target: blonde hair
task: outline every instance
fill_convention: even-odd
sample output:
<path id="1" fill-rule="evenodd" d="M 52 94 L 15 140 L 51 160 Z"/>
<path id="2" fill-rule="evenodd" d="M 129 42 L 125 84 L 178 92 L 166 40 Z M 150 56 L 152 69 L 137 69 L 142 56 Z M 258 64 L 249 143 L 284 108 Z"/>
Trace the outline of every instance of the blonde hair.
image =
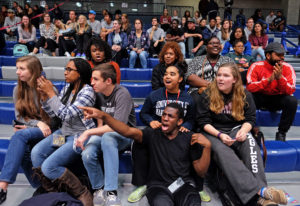
<path id="1" fill-rule="evenodd" d="M 79 15 L 77 22 L 76 28 L 76 32 L 79 32 L 80 28 L 80 26 L 78 22 L 80 17 L 84 18 L 84 31 L 88 31 L 86 30 L 91 26 L 88 25 L 86 16 L 82 15 Z"/>
<path id="2" fill-rule="evenodd" d="M 46 122 L 47 124 L 50 121 L 48 116 L 41 108 L 39 91 L 38 93 L 37 89 L 37 78 L 39 78 L 40 77 L 43 70 L 42 66 L 38 58 L 34 56 L 25 56 L 17 59 L 16 63 L 20 62 L 24 62 L 31 75 L 31 78 L 26 82 L 22 81 L 18 78 L 16 101 L 15 107 L 19 114 L 18 118 L 23 117 L 25 120 L 30 119 L 42 120 Z M 35 100 L 35 95 L 37 95 L 38 108 L 37 108 Z"/>
<path id="3" fill-rule="evenodd" d="M 231 69 L 231 73 L 236 81 L 233 85 L 232 90 L 232 114 L 231 114 L 235 120 L 240 121 L 245 119 L 244 113 L 244 109 L 246 97 L 245 91 L 242 82 L 239 70 L 236 64 L 234 63 L 225 63 L 220 66 L 219 69 L 223 67 L 228 67 Z M 210 102 L 209 107 L 211 111 L 217 114 L 220 114 L 224 108 L 224 101 L 223 96 L 219 90 L 217 84 L 216 80 L 218 78 L 215 78 L 215 80 L 211 83 L 206 91 Z"/>

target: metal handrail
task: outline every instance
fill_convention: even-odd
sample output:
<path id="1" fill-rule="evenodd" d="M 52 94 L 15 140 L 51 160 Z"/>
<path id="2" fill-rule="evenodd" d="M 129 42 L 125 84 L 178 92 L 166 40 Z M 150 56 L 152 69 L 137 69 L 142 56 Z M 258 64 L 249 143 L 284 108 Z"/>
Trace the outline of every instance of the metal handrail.
<path id="1" fill-rule="evenodd" d="M 297 45 L 288 39 L 287 39 L 286 35 L 287 37 L 287 32 L 285 31 L 284 30 L 281 34 L 281 43 L 286 51 L 287 51 L 287 46 L 286 42 L 290 43 L 290 44 L 296 48 L 297 48 L 297 50 L 295 54 L 296 56 L 300 55 L 300 45 Z M 299 31 L 293 27 L 289 25 L 286 25 L 286 28 L 290 29 L 298 33 L 299 35 L 300 33 L 300 31 Z"/>

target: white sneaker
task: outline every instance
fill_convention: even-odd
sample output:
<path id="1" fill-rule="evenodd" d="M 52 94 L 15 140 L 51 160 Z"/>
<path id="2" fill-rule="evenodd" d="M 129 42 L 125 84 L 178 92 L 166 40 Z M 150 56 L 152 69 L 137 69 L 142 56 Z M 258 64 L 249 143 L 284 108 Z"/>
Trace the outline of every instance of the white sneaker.
<path id="1" fill-rule="evenodd" d="M 36 53 L 31 52 L 27 55 L 32 56 L 36 55 L 34 54 Z"/>
<path id="2" fill-rule="evenodd" d="M 115 195 L 115 194 L 111 192 L 107 192 L 107 196 L 105 202 L 105 206 L 121 206 L 121 202 L 117 195 Z"/>
<path id="3" fill-rule="evenodd" d="M 94 196 L 93 199 L 94 206 L 103 206 L 105 202 L 105 193 L 103 189 L 98 189 L 100 190 L 95 191 L 93 195 Z"/>
<path id="4" fill-rule="evenodd" d="M 64 55 L 68 57 L 72 57 L 71 56 L 69 52 L 65 52 Z"/>

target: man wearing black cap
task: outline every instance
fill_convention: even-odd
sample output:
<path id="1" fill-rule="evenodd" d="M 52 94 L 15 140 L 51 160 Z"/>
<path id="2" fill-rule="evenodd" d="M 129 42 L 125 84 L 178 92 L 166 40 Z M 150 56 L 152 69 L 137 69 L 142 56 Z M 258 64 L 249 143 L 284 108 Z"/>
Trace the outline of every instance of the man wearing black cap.
<path id="1" fill-rule="evenodd" d="M 284 61 L 284 55 L 285 51 L 280 43 L 274 42 L 266 46 L 265 53 L 266 57 L 265 61 L 260 61 L 252 64 L 248 70 L 247 77 L 247 90 L 253 93 L 253 95 L 256 105 L 257 109 L 265 108 L 271 111 L 282 110 L 281 118 L 276 136 L 276 140 L 285 141 L 287 132 L 292 124 L 297 110 L 297 100 L 294 96 L 290 96 L 295 92 L 296 81 L 296 77 L 295 72 L 292 66 Z"/>
<path id="2" fill-rule="evenodd" d="M 100 21 L 96 20 L 95 21 L 96 13 L 94 10 L 90 10 L 89 13 L 89 17 L 88 15 L 89 20 L 86 22 L 91 26 L 92 30 L 92 35 L 95 36 L 99 36 L 100 34 L 101 29 L 101 25 Z"/>
<path id="3" fill-rule="evenodd" d="M 184 36 L 186 40 L 186 45 L 188 54 L 190 58 L 194 58 L 195 56 L 199 56 L 205 53 L 206 47 L 202 44 L 204 44 L 204 42 L 202 38 L 201 30 L 200 28 L 195 26 L 195 20 L 192 18 L 188 18 L 187 23 L 187 28 L 184 34 Z"/>

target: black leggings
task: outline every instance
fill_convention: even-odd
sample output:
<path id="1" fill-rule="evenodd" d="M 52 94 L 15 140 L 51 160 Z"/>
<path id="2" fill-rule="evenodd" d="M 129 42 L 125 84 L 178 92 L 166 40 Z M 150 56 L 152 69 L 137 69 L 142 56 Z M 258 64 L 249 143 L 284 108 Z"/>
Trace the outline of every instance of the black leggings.
<path id="1" fill-rule="evenodd" d="M 57 46 L 56 42 L 52 39 L 48 38 L 47 39 L 44 37 L 42 35 L 35 45 L 36 46 L 34 47 L 39 49 L 40 47 L 44 47 L 47 42 L 47 48 L 45 48 L 51 51 L 51 52 L 55 52 L 55 50 L 57 47 Z"/>
<path id="2" fill-rule="evenodd" d="M 75 42 L 74 44 L 74 40 L 68 40 L 66 39 L 62 36 L 60 36 L 59 39 L 59 56 L 64 56 L 65 52 L 69 52 L 69 53 L 73 51 L 76 47 Z"/>
<path id="3" fill-rule="evenodd" d="M 91 35 L 87 34 L 83 34 L 81 35 L 76 35 L 76 45 L 77 53 L 80 53 L 81 54 L 85 52 L 86 50 L 86 48 L 88 41 L 91 37 Z"/>
<path id="4" fill-rule="evenodd" d="M 297 109 L 297 100 L 294 96 L 284 95 L 266 95 L 259 93 L 253 93 L 253 96 L 257 109 L 265 108 L 268 110 L 273 111 L 282 110 L 281 118 L 280 119 L 278 131 L 286 133 L 288 131 L 294 120 Z"/>

